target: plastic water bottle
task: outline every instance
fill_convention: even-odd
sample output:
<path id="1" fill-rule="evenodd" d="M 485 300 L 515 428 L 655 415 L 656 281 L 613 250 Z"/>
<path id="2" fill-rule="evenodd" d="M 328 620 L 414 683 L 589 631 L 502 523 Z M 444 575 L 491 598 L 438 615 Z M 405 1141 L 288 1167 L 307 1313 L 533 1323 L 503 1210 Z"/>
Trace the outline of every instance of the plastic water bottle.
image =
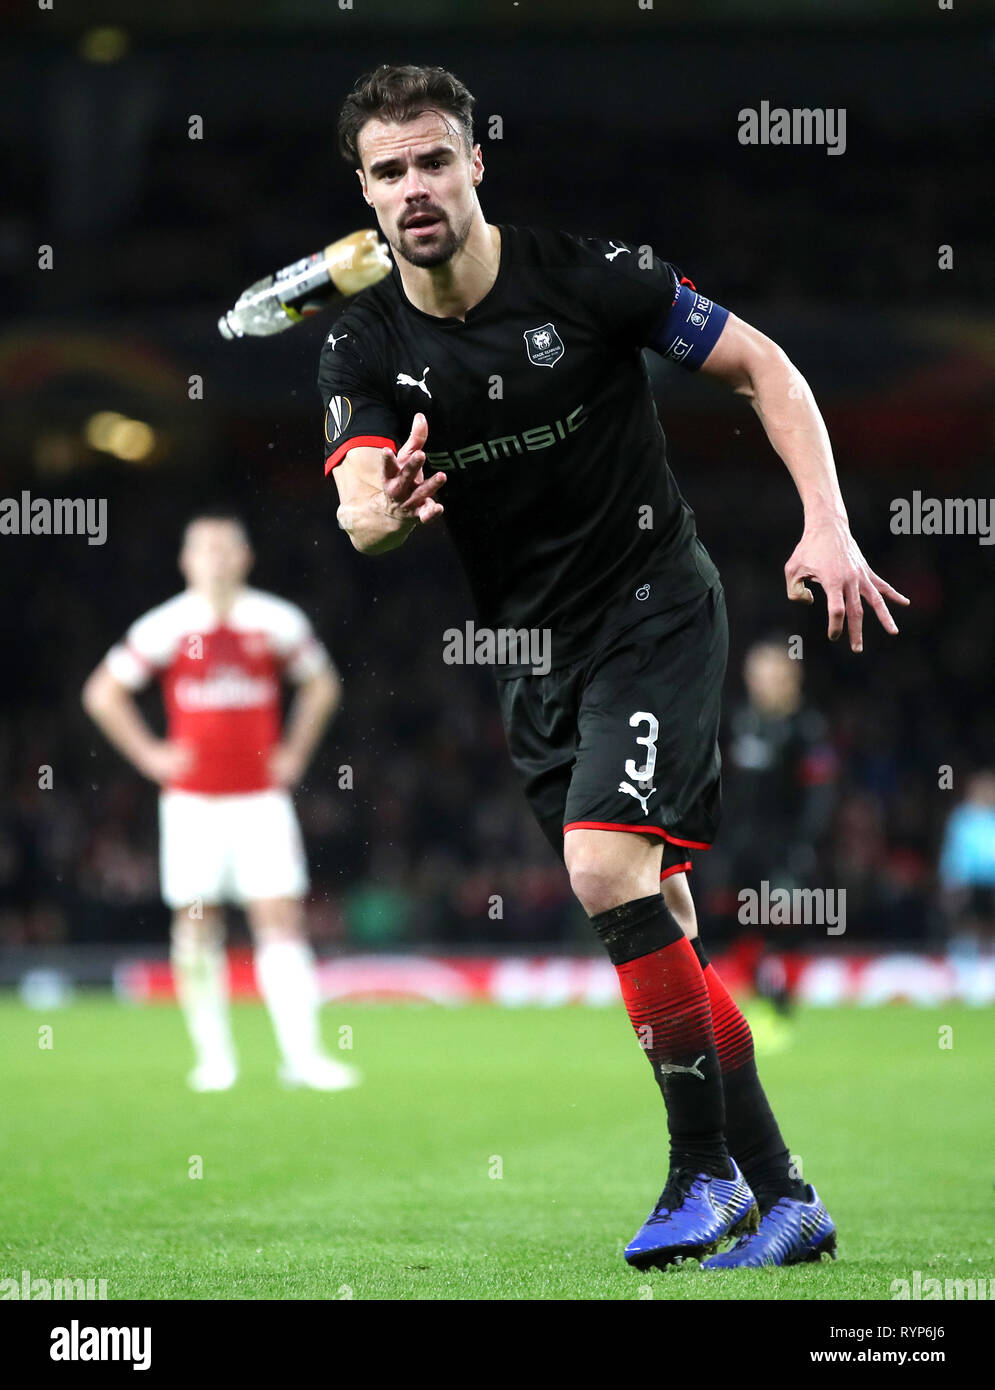
<path id="1" fill-rule="evenodd" d="M 327 307 L 340 297 L 356 293 L 381 279 L 392 270 L 392 264 L 385 244 L 378 242 L 376 231 L 366 230 L 351 234 L 325 248 L 259 280 L 242 293 L 233 308 L 219 318 L 218 325 L 221 336 L 229 340 L 246 336 L 268 336 L 285 330 Z"/>

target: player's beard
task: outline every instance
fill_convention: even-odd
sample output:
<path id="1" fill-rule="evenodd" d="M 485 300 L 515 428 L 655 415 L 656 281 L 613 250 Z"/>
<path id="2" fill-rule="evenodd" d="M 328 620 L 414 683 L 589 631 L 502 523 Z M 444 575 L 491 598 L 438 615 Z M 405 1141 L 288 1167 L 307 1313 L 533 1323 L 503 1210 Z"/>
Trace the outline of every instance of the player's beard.
<path id="1" fill-rule="evenodd" d="M 393 250 L 411 264 L 421 268 L 431 268 L 447 263 L 466 242 L 472 223 L 472 213 L 468 218 L 461 232 L 457 233 L 445 215 L 440 213 L 440 219 L 443 223 L 443 230 L 433 241 L 433 245 L 423 247 L 416 243 L 412 244 L 405 236 L 406 229 L 401 229 L 397 240 L 390 243 Z"/>

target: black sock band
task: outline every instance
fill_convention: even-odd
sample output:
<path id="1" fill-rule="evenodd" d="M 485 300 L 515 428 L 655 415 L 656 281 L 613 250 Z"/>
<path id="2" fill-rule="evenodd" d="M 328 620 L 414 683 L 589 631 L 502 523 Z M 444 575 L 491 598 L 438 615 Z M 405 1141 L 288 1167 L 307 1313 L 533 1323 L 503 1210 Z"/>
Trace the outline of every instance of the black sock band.
<path id="1" fill-rule="evenodd" d="M 691 939 L 692 946 L 696 954 L 703 971 L 709 963 L 709 959 L 706 954 L 700 940 L 700 936 Z"/>
<path id="2" fill-rule="evenodd" d="M 664 902 L 661 893 L 657 892 L 646 897 L 633 900 L 589 918 L 605 947 L 613 965 L 624 964 L 679 941 L 685 934 Z"/>

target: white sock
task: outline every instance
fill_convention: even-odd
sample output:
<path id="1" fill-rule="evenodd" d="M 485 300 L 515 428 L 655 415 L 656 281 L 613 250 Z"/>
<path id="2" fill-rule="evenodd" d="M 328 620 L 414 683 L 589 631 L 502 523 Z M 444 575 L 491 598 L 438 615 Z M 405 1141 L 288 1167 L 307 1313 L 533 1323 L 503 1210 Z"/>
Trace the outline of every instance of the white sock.
<path id="1" fill-rule="evenodd" d="M 171 963 L 176 991 L 194 1047 L 198 1064 L 208 1066 L 235 1065 L 234 1047 L 231 1034 L 228 1001 L 229 997 L 227 961 L 223 944 L 217 940 L 193 941 L 187 939 L 171 944 Z"/>
<path id="2" fill-rule="evenodd" d="M 309 944 L 305 940 L 277 938 L 256 945 L 254 958 L 257 983 L 271 1018 L 284 1062 L 291 1067 L 304 1066 L 321 1053 L 318 1022 L 319 990 L 314 958 Z"/>

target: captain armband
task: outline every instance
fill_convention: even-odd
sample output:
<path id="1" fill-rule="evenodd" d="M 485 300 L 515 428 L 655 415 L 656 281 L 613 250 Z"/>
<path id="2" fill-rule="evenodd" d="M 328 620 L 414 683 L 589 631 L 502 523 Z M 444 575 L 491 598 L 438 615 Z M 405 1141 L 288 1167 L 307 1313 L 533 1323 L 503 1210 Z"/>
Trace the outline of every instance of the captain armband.
<path id="1" fill-rule="evenodd" d="M 729 315 L 728 310 L 699 294 L 690 283 L 681 283 L 669 313 L 647 344 L 664 357 L 679 364 L 689 370 L 696 370 L 704 363 L 719 337 Z"/>

